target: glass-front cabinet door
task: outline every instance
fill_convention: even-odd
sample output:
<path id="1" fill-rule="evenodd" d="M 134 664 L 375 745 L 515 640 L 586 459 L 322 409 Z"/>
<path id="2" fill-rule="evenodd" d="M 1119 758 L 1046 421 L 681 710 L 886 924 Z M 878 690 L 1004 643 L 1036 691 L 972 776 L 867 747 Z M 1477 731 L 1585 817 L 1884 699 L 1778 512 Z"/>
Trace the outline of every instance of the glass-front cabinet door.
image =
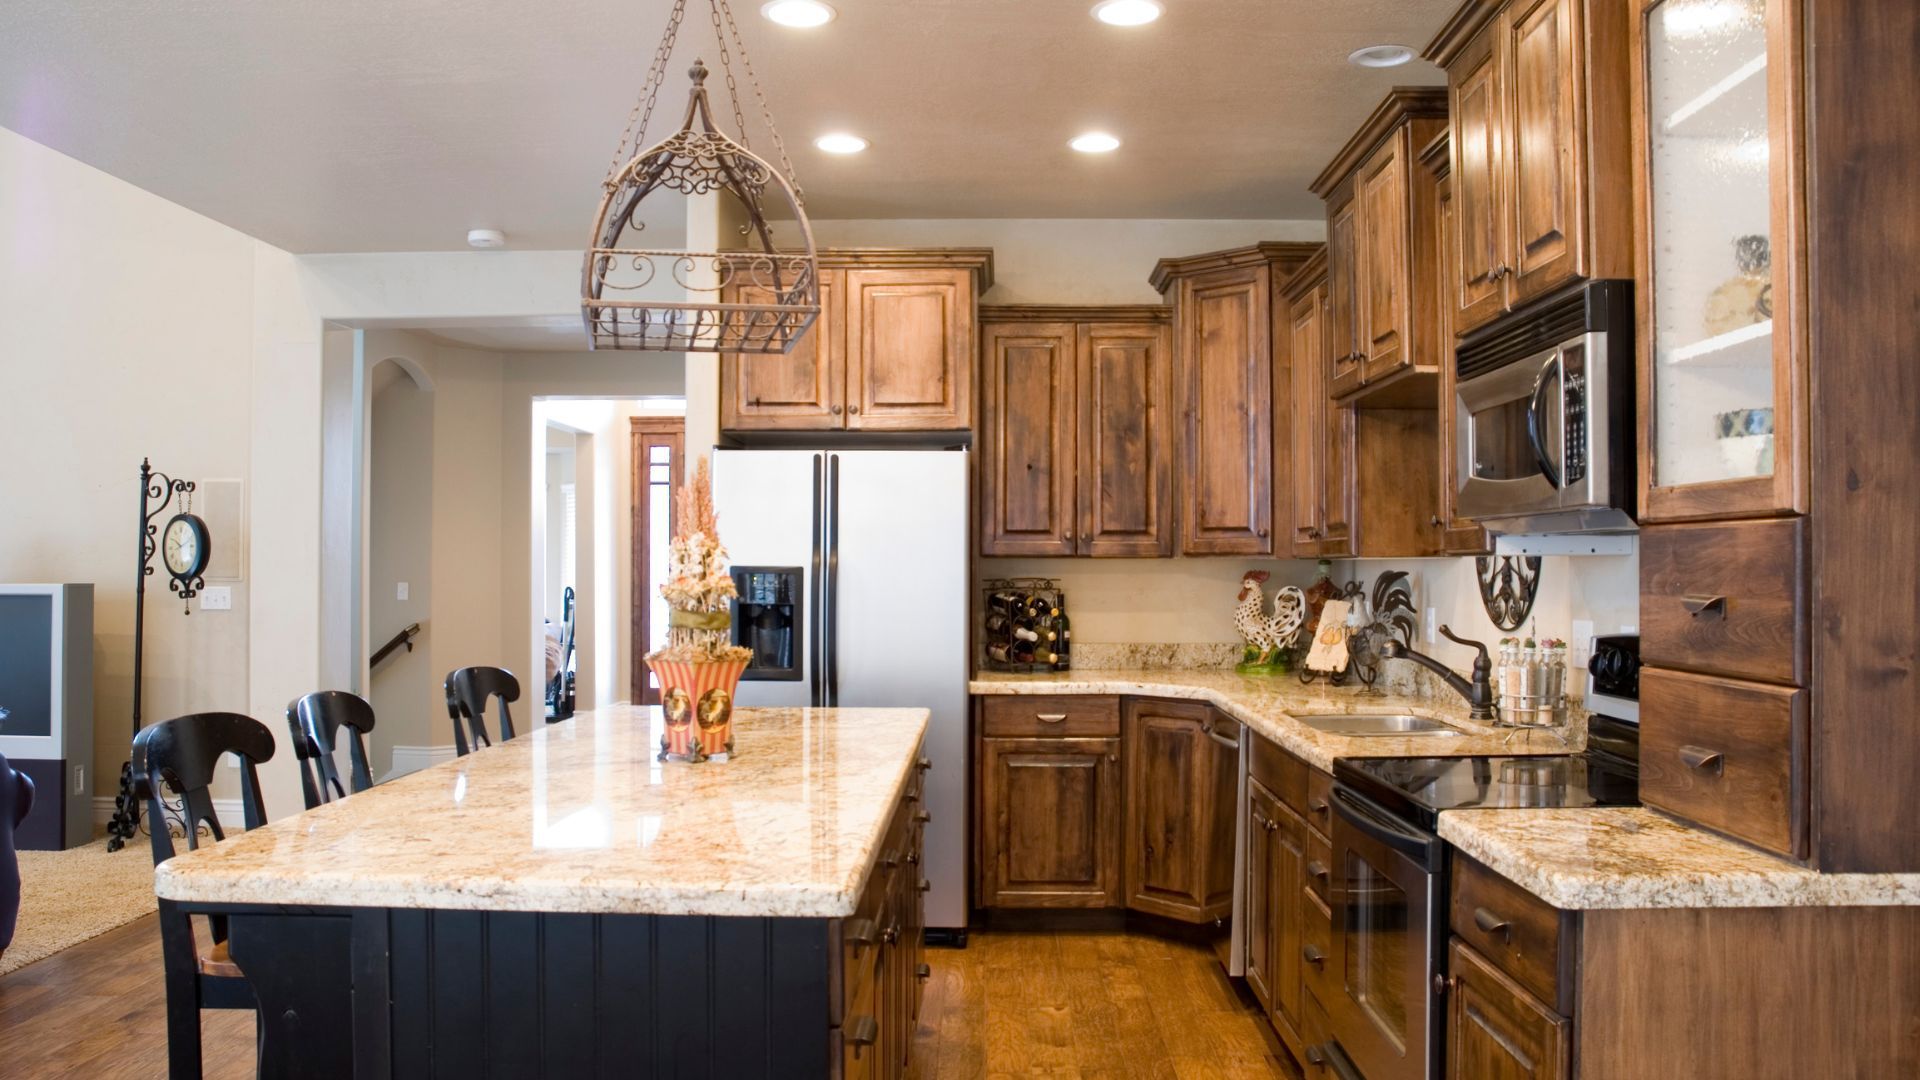
<path id="1" fill-rule="evenodd" d="M 1644 521 L 1664 521 L 1793 512 L 1804 509 L 1804 327 L 1794 314 L 1801 299 L 1799 136 L 1798 0 L 1648 0 L 1641 5 L 1635 36 L 1635 91 L 1640 220 L 1638 301 L 1640 312 L 1641 515 Z"/>

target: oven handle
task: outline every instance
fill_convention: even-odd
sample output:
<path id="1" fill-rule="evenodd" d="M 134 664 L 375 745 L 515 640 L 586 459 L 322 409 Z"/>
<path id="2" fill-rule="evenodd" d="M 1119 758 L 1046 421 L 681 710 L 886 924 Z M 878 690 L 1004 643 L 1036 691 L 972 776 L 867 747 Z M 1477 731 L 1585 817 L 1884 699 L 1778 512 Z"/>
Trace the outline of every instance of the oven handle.
<path id="1" fill-rule="evenodd" d="M 1439 870 L 1442 845 L 1438 839 L 1394 821 L 1370 802 L 1342 785 L 1336 784 L 1331 791 L 1340 819 L 1373 839 L 1407 856 L 1430 873 Z"/>
<path id="2" fill-rule="evenodd" d="M 1557 374 L 1562 366 L 1562 355 L 1556 351 L 1537 376 L 1529 400 L 1527 415 L 1527 432 L 1529 443 L 1541 471 L 1557 491 L 1562 485 L 1560 472 L 1547 451 L 1541 415 L 1544 404 L 1541 398 L 1550 385 L 1548 375 L 1550 370 Z"/>

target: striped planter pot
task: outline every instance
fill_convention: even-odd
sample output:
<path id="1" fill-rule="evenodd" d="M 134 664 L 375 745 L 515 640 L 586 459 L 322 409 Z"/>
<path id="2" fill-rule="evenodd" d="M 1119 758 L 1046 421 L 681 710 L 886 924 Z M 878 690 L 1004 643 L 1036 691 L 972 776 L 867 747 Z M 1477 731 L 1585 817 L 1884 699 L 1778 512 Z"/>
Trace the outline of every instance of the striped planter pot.
<path id="1" fill-rule="evenodd" d="M 699 761 L 733 751 L 732 716 L 736 687 L 749 661 L 682 661 L 648 658 L 647 662 L 659 681 L 665 729 L 661 744 L 661 759 Z"/>

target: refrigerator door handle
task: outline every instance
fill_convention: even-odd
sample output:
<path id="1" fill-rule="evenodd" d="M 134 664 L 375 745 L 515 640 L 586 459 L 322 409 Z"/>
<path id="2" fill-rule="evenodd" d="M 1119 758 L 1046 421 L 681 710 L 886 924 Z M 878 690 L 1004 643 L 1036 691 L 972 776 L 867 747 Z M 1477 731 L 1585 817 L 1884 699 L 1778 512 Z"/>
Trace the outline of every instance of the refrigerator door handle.
<path id="1" fill-rule="evenodd" d="M 809 704 L 818 707 L 824 704 L 825 685 L 823 676 L 824 640 L 825 625 L 822 618 L 823 528 L 824 503 L 823 499 L 824 473 L 823 456 L 816 453 L 813 457 L 812 481 L 813 485 L 811 547 L 811 584 L 809 602 L 810 617 L 809 638 Z"/>
<path id="2" fill-rule="evenodd" d="M 837 659 L 838 645 L 837 635 L 838 603 L 840 496 L 840 456 L 834 453 L 828 459 L 827 510 L 827 598 L 826 609 L 823 616 L 826 642 L 826 695 L 825 704 L 829 707 L 837 707 L 838 701 Z"/>

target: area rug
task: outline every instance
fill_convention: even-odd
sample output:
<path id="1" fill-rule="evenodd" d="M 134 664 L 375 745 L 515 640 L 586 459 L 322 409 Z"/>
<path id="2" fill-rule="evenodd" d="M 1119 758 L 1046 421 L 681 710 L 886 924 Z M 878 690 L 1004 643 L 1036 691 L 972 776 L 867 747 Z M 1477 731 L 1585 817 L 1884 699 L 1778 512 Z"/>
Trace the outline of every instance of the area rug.
<path id="1" fill-rule="evenodd" d="M 106 932 L 157 910 L 153 886 L 153 866 L 144 835 L 118 852 L 108 853 L 104 835 L 85 846 L 58 852 L 19 851 L 22 892 L 21 913 L 13 940 L 0 960 L 1 975 Z"/>

